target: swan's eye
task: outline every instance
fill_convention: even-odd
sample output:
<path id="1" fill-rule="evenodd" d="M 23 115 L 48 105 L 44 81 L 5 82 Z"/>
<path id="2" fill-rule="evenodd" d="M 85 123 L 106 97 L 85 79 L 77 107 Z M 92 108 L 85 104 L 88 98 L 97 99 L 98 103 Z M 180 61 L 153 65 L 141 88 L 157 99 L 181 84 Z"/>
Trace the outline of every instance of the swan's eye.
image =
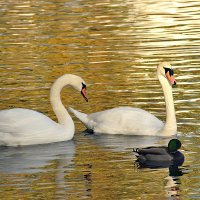
<path id="1" fill-rule="evenodd" d="M 82 81 L 82 89 L 84 89 L 85 88 L 86 90 L 86 83 L 85 85 Z"/>
<path id="2" fill-rule="evenodd" d="M 168 71 L 171 77 L 172 75 L 173 77 L 174 73 L 173 69 L 169 68 L 165 68 L 164 66 L 165 71 L 165 75 Z"/>

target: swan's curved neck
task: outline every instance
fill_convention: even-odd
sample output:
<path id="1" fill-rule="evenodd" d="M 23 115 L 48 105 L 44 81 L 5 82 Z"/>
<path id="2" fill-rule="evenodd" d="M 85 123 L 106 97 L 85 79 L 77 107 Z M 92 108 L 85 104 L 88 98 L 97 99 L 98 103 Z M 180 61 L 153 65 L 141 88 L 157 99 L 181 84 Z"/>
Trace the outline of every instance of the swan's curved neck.
<path id="1" fill-rule="evenodd" d="M 74 131 L 74 125 L 73 121 L 71 117 L 67 111 L 67 110 L 62 103 L 60 94 L 63 87 L 68 85 L 72 85 L 70 79 L 67 75 L 64 75 L 57 79 L 53 84 L 50 91 L 50 100 L 53 110 L 57 117 L 59 125 L 60 124 L 64 126 L 62 127 L 64 127 L 71 130 L 73 133 Z"/>
<path id="2" fill-rule="evenodd" d="M 167 79 L 161 75 L 157 77 L 158 78 L 162 87 L 164 94 L 165 101 L 166 105 L 166 122 L 164 127 L 160 133 L 167 136 L 168 134 L 169 136 L 175 134 L 176 134 L 177 130 L 177 126 L 175 112 L 174 103 L 173 101 L 172 88 Z"/>

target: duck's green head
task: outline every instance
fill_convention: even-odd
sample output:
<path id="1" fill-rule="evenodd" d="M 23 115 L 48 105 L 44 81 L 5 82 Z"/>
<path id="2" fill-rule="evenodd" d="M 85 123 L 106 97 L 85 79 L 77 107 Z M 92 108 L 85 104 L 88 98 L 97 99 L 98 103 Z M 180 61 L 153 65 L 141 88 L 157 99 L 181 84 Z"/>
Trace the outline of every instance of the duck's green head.
<path id="1" fill-rule="evenodd" d="M 181 142 L 177 139 L 171 139 L 168 144 L 168 148 L 169 152 L 174 152 L 178 150 L 178 148 L 179 150 L 181 146 Z"/>

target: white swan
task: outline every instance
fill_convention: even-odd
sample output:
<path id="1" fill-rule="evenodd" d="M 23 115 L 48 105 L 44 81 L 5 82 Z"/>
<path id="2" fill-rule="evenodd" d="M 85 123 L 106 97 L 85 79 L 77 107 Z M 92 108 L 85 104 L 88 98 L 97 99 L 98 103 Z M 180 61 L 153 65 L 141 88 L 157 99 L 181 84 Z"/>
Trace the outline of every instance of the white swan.
<path id="1" fill-rule="evenodd" d="M 8 146 L 12 146 L 31 145 L 48 143 L 64 141 L 72 139 L 74 135 L 74 124 L 72 119 L 65 108 L 61 101 L 60 94 L 63 87 L 68 85 L 81 92 L 81 93 L 87 102 L 86 91 L 86 85 L 83 79 L 78 76 L 70 74 L 65 74 L 57 79 L 52 86 L 50 92 L 50 100 L 53 110 L 58 118 L 58 123 L 54 122 L 53 120 L 41 113 L 33 110 L 20 108 L 9 109 L 0 111 L 0 145 Z"/>
<path id="2" fill-rule="evenodd" d="M 163 62 L 158 65 L 157 70 L 157 76 L 162 86 L 164 94 L 166 105 L 166 115 L 167 115 L 165 124 L 153 115 L 146 111 L 138 108 L 126 107 L 119 107 L 91 114 L 85 114 L 70 108 L 69 109 L 88 129 L 96 133 L 118 134 L 135 135 L 144 135 L 167 136 L 171 136 L 177 134 L 177 128 L 176 121 L 175 112 L 172 93 L 172 85 L 176 84 L 175 80 L 173 76 L 173 71 L 170 64 L 166 62 Z"/>

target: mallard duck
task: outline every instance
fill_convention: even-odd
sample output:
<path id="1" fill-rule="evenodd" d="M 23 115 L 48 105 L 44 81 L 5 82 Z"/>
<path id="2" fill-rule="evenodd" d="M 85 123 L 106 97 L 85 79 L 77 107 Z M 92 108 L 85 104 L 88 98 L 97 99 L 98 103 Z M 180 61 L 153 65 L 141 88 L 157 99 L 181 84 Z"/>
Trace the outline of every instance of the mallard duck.
<path id="1" fill-rule="evenodd" d="M 156 147 L 138 148 L 134 148 L 133 151 L 136 157 L 137 157 L 137 161 L 135 162 L 138 162 L 140 166 L 145 167 L 168 167 L 173 165 L 174 166 L 180 166 L 183 164 L 184 160 L 184 155 L 180 152 L 178 150 L 181 146 L 181 142 L 177 139 L 171 139 L 169 142 L 167 147 L 162 146 L 160 147 Z"/>

